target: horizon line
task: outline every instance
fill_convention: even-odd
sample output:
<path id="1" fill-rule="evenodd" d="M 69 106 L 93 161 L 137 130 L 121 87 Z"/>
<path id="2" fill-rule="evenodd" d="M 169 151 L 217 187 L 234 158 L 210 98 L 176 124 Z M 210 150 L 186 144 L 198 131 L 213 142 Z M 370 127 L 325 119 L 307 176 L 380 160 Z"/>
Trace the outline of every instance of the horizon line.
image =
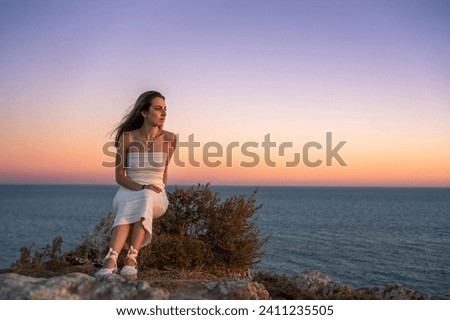
<path id="1" fill-rule="evenodd" d="M 443 188 L 441 189 L 450 188 L 450 185 L 356 185 L 350 185 L 346 184 L 340 185 L 313 185 L 301 184 L 295 185 L 287 184 L 283 185 L 279 184 L 224 184 L 222 183 L 214 184 L 210 182 L 206 183 L 201 183 L 196 183 L 191 184 L 181 183 L 175 183 L 167 185 L 167 187 L 174 187 L 178 186 L 187 187 L 203 186 L 204 185 L 224 187 L 284 187 L 288 188 L 290 187 L 319 188 Z M 49 182 L 31 182 L 27 183 L 21 182 L 5 182 L 7 183 L 0 182 L 0 186 L 44 186 L 42 185 L 51 186 L 114 186 L 121 187 L 116 183 L 81 183 L 75 182 L 71 183 Z"/>

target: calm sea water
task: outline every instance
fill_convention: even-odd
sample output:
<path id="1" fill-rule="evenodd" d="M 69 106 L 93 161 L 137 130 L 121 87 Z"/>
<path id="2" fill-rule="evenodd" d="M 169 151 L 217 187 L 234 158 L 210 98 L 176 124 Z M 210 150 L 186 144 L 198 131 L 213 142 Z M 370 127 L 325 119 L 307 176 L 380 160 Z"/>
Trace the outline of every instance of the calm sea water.
<path id="1" fill-rule="evenodd" d="M 450 294 L 450 188 L 350 188 L 316 187 L 259 187 L 256 198 L 262 207 L 257 213 L 257 223 L 262 233 L 272 235 L 264 248 L 265 254 L 257 269 L 276 273 L 293 274 L 307 270 L 317 270 L 355 288 L 396 283 L 431 294 L 444 295 Z M 31 246 L 35 250 L 39 250 L 60 234 L 64 240 L 63 251 L 73 249 L 110 209 L 117 186 L 45 185 L 0 185 L 0 234 L 2 246 L 0 257 L 0 268 L 7 268 L 18 258 L 21 246 Z M 219 193 L 222 199 L 236 195 L 250 195 L 256 187 L 210 186 Z"/>

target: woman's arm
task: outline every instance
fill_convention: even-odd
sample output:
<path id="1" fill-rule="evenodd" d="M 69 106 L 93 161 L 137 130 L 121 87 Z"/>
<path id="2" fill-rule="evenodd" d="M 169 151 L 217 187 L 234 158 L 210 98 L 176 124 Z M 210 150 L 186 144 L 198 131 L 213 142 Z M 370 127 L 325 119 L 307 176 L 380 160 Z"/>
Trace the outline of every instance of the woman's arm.
<path id="1" fill-rule="evenodd" d="M 118 184 L 123 187 L 135 191 L 141 190 L 143 185 L 134 181 L 130 178 L 126 176 L 125 163 L 130 142 L 129 133 L 123 133 L 119 139 L 119 146 L 116 153 L 115 174 L 115 179 Z"/>
<path id="2" fill-rule="evenodd" d="M 176 148 L 177 140 L 176 135 L 172 133 L 171 134 L 170 140 L 167 160 L 164 172 L 163 181 L 164 185 L 167 185 L 168 175 L 168 165 Z"/>

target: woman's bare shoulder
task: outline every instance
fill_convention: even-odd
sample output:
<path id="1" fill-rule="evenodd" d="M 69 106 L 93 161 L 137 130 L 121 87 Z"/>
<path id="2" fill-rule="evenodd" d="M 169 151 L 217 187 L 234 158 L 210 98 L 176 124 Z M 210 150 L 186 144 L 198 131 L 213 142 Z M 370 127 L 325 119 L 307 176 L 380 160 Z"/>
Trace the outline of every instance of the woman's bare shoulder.
<path id="1" fill-rule="evenodd" d="M 174 141 L 176 138 L 176 134 L 175 134 L 172 132 L 166 130 L 162 130 L 162 134 L 164 138 L 164 141 Z"/>

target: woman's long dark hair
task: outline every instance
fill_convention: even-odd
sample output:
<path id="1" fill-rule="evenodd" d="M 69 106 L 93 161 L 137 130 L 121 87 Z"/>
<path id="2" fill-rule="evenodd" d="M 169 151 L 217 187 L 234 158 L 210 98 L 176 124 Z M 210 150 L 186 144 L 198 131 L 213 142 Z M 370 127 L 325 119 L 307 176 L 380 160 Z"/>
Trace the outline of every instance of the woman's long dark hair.
<path id="1" fill-rule="evenodd" d="M 165 97 L 160 93 L 156 91 L 148 91 L 143 93 L 139 96 L 131 110 L 124 116 L 119 124 L 111 133 L 112 134 L 116 133 L 115 138 L 115 146 L 119 148 L 119 140 L 121 136 L 124 132 L 128 132 L 133 130 L 138 129 L 143 125 L 144 119 L 141 113 L 143 111 L 148 111 L 151 105 L 153 99 L 157 97 L 161 98 L 165 100 Z"/>

